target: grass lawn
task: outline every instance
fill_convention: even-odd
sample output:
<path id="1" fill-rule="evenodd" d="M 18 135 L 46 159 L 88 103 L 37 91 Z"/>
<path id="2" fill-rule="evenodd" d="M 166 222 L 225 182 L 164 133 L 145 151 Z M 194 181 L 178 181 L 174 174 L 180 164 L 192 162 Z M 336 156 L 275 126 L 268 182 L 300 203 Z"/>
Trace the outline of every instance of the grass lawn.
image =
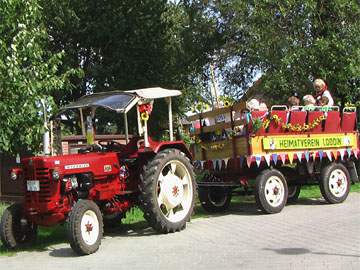
<path id="1" fill-rule="evenodd" d="M 62 243 L 66 242 L 66 230 L 64 225 L 59 225 L 49 228 L 40 227 L 37 242 L 32 246 L 18 250 L 14 251 L 10 251 L 6 249 L 0 244 L 0 256 L 12 256 L 16 254 L 16 252 L 25 250 L 32 251 L 39 251 L 44 250 L 48 247 L 55 244 Z M 143 229 L 147 227 L 147 225 L 142 212 L 138 207 L 134 207 L 127 213 L 126 218 L 122 220 L 123 225 L 125 230 L 130 229 L 134 230 L 139 229 Z M 321 198 L 320 190 L 318 186 L 306 186 L 301 188 L 300 199 L 315 198 Z M 204 210 L 201 206 L 199 202 L 197 202 L 194 213 L 192 218 L 207 217 L 212 216 Z M 253 196 L 233 197 L 232 204 L 240 204 L 245 202 L 250 203 L 255 203 Z M 351 192 L 360 192 L 360 182 L 351 186 Z M 3 203 L 0 203 L 0 217 L 7 205 Z"/>

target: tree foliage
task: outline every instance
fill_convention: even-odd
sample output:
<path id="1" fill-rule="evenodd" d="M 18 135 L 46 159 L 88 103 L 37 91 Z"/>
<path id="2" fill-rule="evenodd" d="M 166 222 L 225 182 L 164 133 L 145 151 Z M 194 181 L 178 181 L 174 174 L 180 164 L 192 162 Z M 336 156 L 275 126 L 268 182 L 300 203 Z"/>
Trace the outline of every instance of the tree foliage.
<path id="1" fill-rule="evenodd" d="M 54 109 L 56 105 L 50 95 L 54 90 L 68 87 L 68 78 L 74 71 L 59 72 L 63 52 L 51 53 L 45 48 L 49 40 L 44 24 L 40 7 L 36 1 L 4 0 L 0 2 L 0 14 L 1 18 L 0 29 L 0 121 L 0 150 L 8 152 L 16 152 L 21 149 L 38 150 L 43 132 L 43 121 L 41 103 L 41 99 L 46 99 L 48 110 Z"/>
<path id="2" fill-rule="evenodd" d="M 218 22 L 218 30 L 223 36 L 226 43 L 219 52 L 218 58 L 229 91 L 241 91 L 249 85 L 256 74 L 262 73 L 260 90 L 267 92 L 276 102 L 283 101 L 295 88 L 304 93 L 312 93 L 311 81 L 318 77 L 325 79 L 339 101 L 354 101 L 359 98 L 360 46 L 360 9 L 358 1 L 350 1 L 336 0 L 332 1 L 316 0 L 297 1 L 293 0 L 281 1 L 247 1 L 229 0 L 227 1 L 191 1 L 191 5 L 216 18 Z"/>
<path id="3" fill-rule="evenodd" d="M 179 112 L 183 108 L 189 106 L 203 86 L 198 83 L 202 81 L 202 71 L 217 45 L 218 34 L 214 26 L 215 20 L 210 18 L 203 17 L 200 11 L 189 8 L 181 3 L 175 3 L 162 0 L 148 0 L 138 1 L 124 0 L 120 1 L 90 0 L 42 0 L 48 30 L 52 37 L 51 50 L 65 50 L 65 64 L 71 68 L 80 68 L 84 70 L 84 78 L 73 82 L 78 86 L 67 95 L 60 94 L 55 97 L 59 103 L 65 103 L 92 91 L 97 92 L 118 89 L 123 90 L 146 87 L 159 86 L 167 88 L 184 90 L 184 99 L 176 100 L 175 107 Z M 166 118 L 166 106 L 160 103 L 160 107 L 155 105 L 157 117 Z M 167 121 L 155 121 L 158 125 Z"/>
<path id="4" fill-rule="evenodd" d="M 283 102 L 295 88 L 304 94 L 312 92 L 312 80 L 317 77 L 324 78 L 339 102 L 354 102 L 360 98 L 360 11 L 359 1 L 325 0 L 286 1 L 274 0 L 249 1 L 239 0 L 182 0 L 178 1 L 152 0 L 133 1 L 129 0 L 2 0 L 0 4 L 0 117 L 1 121 L 0 140 L 0 149 L 4 151 L 16 151 L 25 145 L 35 150 L 38 146 L 43 129 L 40 100 L 47 99 L 51 109 L 78 98 L 86 93 L 104 91 L 158 86 L 183 90 L 184 96 L 174 104 L 178 111 L 189 109 L 196 99 L 208 99 L 210 74 L 208 65 L 215 64 L 225 93 L 231 96 L 240 97 L 256 76 L 261 75 L 259 91 L 264 91 L 276 102 Z M 155 126 L 166 122 L 166 104 L 162 103 L 153 113 L 156 117 Z M 84 77 L 78 76 L 81 69 Z"/>

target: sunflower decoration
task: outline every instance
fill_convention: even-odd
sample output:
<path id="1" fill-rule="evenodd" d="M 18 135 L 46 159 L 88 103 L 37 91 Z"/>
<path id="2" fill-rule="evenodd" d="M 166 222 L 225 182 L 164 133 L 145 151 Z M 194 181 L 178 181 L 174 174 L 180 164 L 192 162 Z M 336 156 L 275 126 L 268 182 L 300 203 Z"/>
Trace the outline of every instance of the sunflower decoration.
<path id="1" fill-rule="evenodd" d="M 233 105 L 235 101 L 232 97 L 226 96 L 220 96 L 219 99 L 221 103 L 222 101 L 223 107 L 229 108 L 228 107 L 234 106 Z"/>
<path id="2" fill-rule="evenodd" d="M 145 122 L 149 120 L 149 117 L 152 111 L 152 102 L 147 102 L 149 103 L 144 103 L 140 104 L 138 108 L 140 115 L 141 120 Z"/>
<path id="3" fill-rule="evenodd" d="M 141 120 L 146 121 L 150 120 L 149 119 L 149 113 L 145 112 L 143 112 L 139 115 L 141 116 Z"/>
<path id="4" fill-rule="evenodd" d="M 200 113 L 206 111 L 208 111 L 210 109 L 210 105 L 206 103 L 202 102 L 197 102 L 199 103 L 196 103 L 192 109 L 192 112 L 196 113 Z"/>
<path id="5" fill-rule="evenodd" d="M 280 125 L 283 130 L 289 130 L 295 132 L 304 132 L 309 131 L 315 128 L 319 125 L 320 125 L 322 121 L 326 119 L 326 115 L 322 115 L 312 121 L 311 123 L 307 124 L 301 124 L 303 125 L 298 124 L 292 125 L 291 123 L 285 124 L 281 118 L 277 115 L 272 115 L 269 119 L 265 119 L 262 123 L 263 128 L 268 128 L 272 120 L 276 125 Z"/>

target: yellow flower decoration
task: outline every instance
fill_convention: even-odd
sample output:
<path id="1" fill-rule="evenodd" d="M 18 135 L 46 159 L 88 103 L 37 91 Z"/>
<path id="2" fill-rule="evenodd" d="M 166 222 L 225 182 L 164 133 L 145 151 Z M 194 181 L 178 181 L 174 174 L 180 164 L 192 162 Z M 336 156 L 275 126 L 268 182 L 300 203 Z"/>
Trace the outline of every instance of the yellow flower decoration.
<path id="1" fill-rule="evenodd" d="M 149 119 L 149 114 L 146 112 L 142 112 L 141 115 L 141 119 L 144 121 L 148 121 Z"/>
<path id="2" fill-rule="evenodd" d="M 224 107 L 230 107 L 231 105 L 229 101 L 225 101 L 224 103 Z"/>
<path id="3" fill-rule="evenodd" d="M 198 113 L 199 113 L 209 110 L 210 108 L 209 104 L 201 102 L 198 102 L 192 109 L 193 112 Z"/>
<path id="4" fill-rule="evenodd" d="M 220 96 L 219 99 L 223 104 L 224 107 L 231 107 L 234 103 L 235 100 L 231 97 L 227 96 Z"/>
<path id="5" fill-rule="evenodd" d="M 278 125 L 281 125 L 281 128 L 285 130 L 290 130 L 296 132 L 303 132 L 311 130 L 318 126 L 321 122 L 321 121 L 326 119 L 327 118 L 323 115 L 313 120 L 311 123 L 302 125 L 298 124 L 293 125 L 290 123 L 286 124 L 282 122 L 284 121 L 277 115 L 274 115 L 269 118 L 271 119 L 265 119 L 262 124 L 265 129 L 268 128 L 272 120 L 273 121 Z"/>

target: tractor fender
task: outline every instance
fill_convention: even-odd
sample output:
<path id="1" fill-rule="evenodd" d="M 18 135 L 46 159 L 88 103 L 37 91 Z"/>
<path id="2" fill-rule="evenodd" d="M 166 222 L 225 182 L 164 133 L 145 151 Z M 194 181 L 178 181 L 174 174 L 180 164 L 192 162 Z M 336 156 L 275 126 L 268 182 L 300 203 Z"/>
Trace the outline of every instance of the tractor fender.
<path id="1" fill-rule="evenodd" d="M 186 146 L 182 141 L 166 141 L 164 142 L 160 142 L 152 149 L 154 149 L 154 153 L 157 153 L 161 151 L 169 148 L 173 148 L 177 149 L 181 151 L 192 161 L 193 159 L 192 155 L 188 148 Z"/>

